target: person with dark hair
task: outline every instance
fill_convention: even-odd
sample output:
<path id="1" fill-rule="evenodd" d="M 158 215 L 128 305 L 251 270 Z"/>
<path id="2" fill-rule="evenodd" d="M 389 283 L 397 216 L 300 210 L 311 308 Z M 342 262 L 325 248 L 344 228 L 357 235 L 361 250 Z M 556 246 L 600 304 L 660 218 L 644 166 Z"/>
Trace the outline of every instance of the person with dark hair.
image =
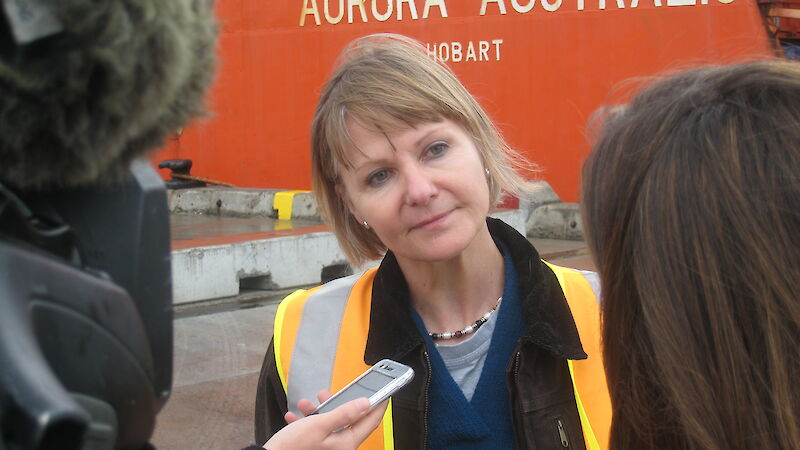
<path id="1" fill-rule="evenodd" d="M 800 64 L 768 61 L 693 70 L 654 83 L 625 107 L 610 109 L 604 128 L 583 169 L 583 215 L 589 243 L 601 277 L 604 357 L 613 410 L 610 447 L 614 449 L 800 449 L 800 364 L 797 347 L 800 342 L 800 126 Z"/>

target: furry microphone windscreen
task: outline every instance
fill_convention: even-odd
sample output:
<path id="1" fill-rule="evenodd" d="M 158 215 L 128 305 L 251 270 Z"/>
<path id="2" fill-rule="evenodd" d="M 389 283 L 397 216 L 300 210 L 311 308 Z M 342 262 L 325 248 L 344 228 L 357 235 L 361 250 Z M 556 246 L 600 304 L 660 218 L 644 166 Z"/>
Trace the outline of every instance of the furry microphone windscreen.
<path id="1" fill-rule="evenodd" d="M 166 137 L 203 112 L 204 95 L 213 77 L 217 28 L 211 0 L 0 0 L 0 92 L 0 181 L 21 189 L 72 187 L 104 180 L 118 180 L 126 171 L 131 160 L 163 144 Z"/>

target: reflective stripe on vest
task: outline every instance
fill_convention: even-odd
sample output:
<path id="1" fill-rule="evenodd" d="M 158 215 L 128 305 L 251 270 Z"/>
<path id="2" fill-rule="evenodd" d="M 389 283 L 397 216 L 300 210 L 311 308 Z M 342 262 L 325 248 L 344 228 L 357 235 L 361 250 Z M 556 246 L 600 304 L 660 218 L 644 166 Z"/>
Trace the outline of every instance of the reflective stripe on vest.
<path id="1" fill-rule="evenodd" d="M 369 316 L 372 284 L 377 268 L 373 268 L 361 275 L 354 275 L 332 281 L 320 287 L 307 291 L 300 290 L 285 298 L 279 307 L 275 318 L 274 343 L 276 363 L 290 411 L 297 413 L 296 404 L 302 397 L 314 401 L 318 391 L 325 389 L 336 392 L 370 367 L 363 360 L 369 326 Z M 394 449 L 391 399 L 380 427 L 361 444 L 360 449 Z M 337 352 L 340 347 L 346 351 Z"/>
<path id="2" fill-rule="evenodd" d="M 599 303 L 600 295 L 599 280 L 596 273 L 576 270 L 553 265 L 545 262 L 555 274 L 567 300 L 579 333 L 582 345 L 588 356 L 585 360 L 568 361 L 569 368 L 586 443 L 588 450 L 598 450 L 608 448 L 611 419 L 611 406 L 602 359 Z M 585 301 L 592 297 L 593 301 Z"/>
<path id="3" fill-rule="evenodd" d="M 311 290 L 300 290 L 286 297 L 280 305 L 275 319 L 274 346 L 277 367 L 290 409 L 297 414 L 296 403 L 301 398 L 314 400 L 318 391 L 325 389 L 336 392 L 368 368 L 363 359 L 369 328 L 372 286 L 377 268 L 373 268 L 362 275 L 354 275 L 336 280 Z M 586 360 L 568 361 L 586 444 L 590 450 L 607 448 L 611 412 L 600 351 L 598 288 L 595 273 L 578 271 L 547 264 L 555 273 L 571 309 L 584 349 L 590 357 Z M 391 401 L 381 425 L 359 448 L 364 449 L 394 449 Z"/>

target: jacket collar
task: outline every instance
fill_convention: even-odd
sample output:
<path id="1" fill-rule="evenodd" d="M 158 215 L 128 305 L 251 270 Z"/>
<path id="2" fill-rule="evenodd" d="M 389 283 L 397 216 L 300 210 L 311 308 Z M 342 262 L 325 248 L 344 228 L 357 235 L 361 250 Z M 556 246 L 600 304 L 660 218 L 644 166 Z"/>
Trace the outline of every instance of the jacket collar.
<path id="1" fill-rule="evenodd" d="M 509 250 L 519 277 L 521 299 L 525 316 L 525 326 L 521 340 L 530 342 L 548 351 L 557 357 L 568 359 L 583 359 L 587 357 L 582 348 L 576 326 L 565 298 L 555 275 L 541 260 L 538 253 L 525 237 L 499 219 L 487 218 L 487 225 L 493 238 L 504 243 Z M 364 357 L 366 364 L 371 365 L 384 358 L 399 360 L 424 342 L 412 319 L 409 301 L 409 291 L 405 279 L 394 255 L 389 250 L 381 263 L 376 275 L 372 290 L 372 300 L 370 326 Z"/>

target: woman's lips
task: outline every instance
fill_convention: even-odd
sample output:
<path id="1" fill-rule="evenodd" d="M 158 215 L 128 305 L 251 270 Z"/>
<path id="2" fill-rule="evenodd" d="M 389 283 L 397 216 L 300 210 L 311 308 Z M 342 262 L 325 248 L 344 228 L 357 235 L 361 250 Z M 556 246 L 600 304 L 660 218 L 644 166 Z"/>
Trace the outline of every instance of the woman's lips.
<path id="1" fill-rule="evenodd" d="M 444 221 L 450 213 L 450 211 L 437 215 L 424 220 L 418 223 L 412 227 L 412 230 L 425 230 L 435 228 L 443 223 Z"/>

